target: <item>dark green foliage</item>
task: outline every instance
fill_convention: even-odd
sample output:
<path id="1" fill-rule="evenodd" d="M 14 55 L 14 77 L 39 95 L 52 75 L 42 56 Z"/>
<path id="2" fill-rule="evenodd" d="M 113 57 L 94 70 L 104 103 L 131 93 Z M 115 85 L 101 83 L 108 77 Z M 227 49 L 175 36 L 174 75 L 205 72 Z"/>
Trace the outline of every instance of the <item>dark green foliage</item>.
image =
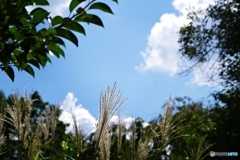
<path id="1" fill-rule="evenodd" d="M 182 130 L 181 134 L 185 135 L 174 140 L 172 144 L 172 152 L 170 158 L 179 160 L 183 160 L 187 157 L 186 153 L 189 153 L 190 149 L 197 147 L 199 142 L 202 137 L 207 136 L 206 140 L 207 140 L 209 144 L 214 144 L 205 154 L 209 155 L 209 151 L 222 152 L 240 152 L 239 140 L 240 134 L 239 124 L 240 120 L 239 118 L 240 110 L 239 104 L 233 103 L 228 98 L 227 100 L 227 95 L 220 95 L 223 96 L 218 98 L 223 100 L 220 102 L 226 104 L 224 106 L 220 106 L 218 103 L 212 104 L 208 107 L 201 103 L 197 103 L 192 101 L 188 98 L 176 98 L 177 103 L 176 106 L 178 110 L 185 110 L 184 114 L 181 117 L 180 122 L 187 127 L 183 130 Z M 215 157 L 215 159 L 227 159 L 227 157 Z M 209 160 L 213 159 L 212 157 L 208 156 L 204 159 Z M 237 159 L 238 158 L 230 157 L 233 159 Z"/>
<path id="2" fill-rule="evenodd" d="M 0 3 L 0 35 L 1 33 L 0 42 L 0 69 L 6 73 L 13 82 L 15 77 L 13 66 L 15 67 L 20 71 L 25 71 L 34 77 L 35 76 L 33 67 L 40 69 L 41 67 L 45 67 L 47 63 L 51 63 L 50 56 L 51 51 L 57 58 L 65 57 L 65 54 L 61 47 L 65 45 L 63 38 L 78 46 L 78 40 L 76 36 L 73 32 L 74 31 L 84 35 L 86 34 L 84 29 L 79 22 L 85 22 L 95 24 L 103 27 L 103 21 L 97 16 L 86 12 L 93 9 L 101 10 L 107 13 L 113 14 L 111 8 L 106 4 L 93 0 L 86 3 L 86 6 L 77 8 L 82 2 L 87 2 L 84 0 L 72 0 L 69 6 L 70 13 L 68 17 L 54 16 L 56 17 L 50 17 L 50 12 L 40 7 L 33 9 L 29 14 L 25 7 L 35 5 L 44 6 L 49 5 L 48 0 L 18 0 L 17 2 L 14 0 L 2 0 Z M 112 0 L 117 3 L 117 0 Z"/>
<path id="3" fill-rule="evenodd" d="M 55 133 L 56 134 L 52 135 L 52 140 L 48 143 L 41 149 L 42 153 L 41 152 L 42 155 L 47 157 L 51 157 L 54 159 L 61 159 L 62 155 L 59 153 L 63 151 L 61 145 L 61 143 L 65 134 L 65 129 L 66 131 L 67 124 L 65 124 L 61 121 L 58 121 L 56 127 Z M 5 130 L 4 131 L 4 135 L 6 136 L 6 140 L 3 151 L 0 155 L 0 159 L 10 158 L 11 159 L 19 159 L 19 154 L 16 153 L 17 150 L 20 151 L 19 149 L 20 147 L 18 141 L 11 138 L 11 130 L 14 127 L 10 125 L 11 124 L 5 122 L 4 125 Z M 34 129 L 34 125 L 39 118 L 40 116 L 46 108 L 51 107 L 53 106 L 48 103 L 49 102 L 44 102 L 38 92 L 34 92 L 31 97 L 33 101 L 32 104 L 33 108 L 30 121 L 32 129 Z M 12 97 L 16 95 L 9 95 L 7 99 L 5 96 L 2 91 L 1 93 L 0 91 L 0 99 L 1 109 L 1 113 L 4 113 L 7 105 L 13 105 L 14 103 Z M 24 106 L 24 102 L 22 97 L 22 100 L 23 104 Z M 7 118 L 10 114 L 6 114 Z M 24 159 L 23 156 L 22 159 Z"/>
<path id="4" fill-rule="evenodd" d="M 230 1 L 224 0 L 218 0 L 215 4 L 211 5 L 204 11 L 191 10 L 189 14 L 189 18 L 191 21 L 188 25 L 184 26 L 180 30 L 180 36 L 179 40 L 180 48 L 180 54 L 188 60 L 195 63 L 192 67 L 191 65 L 188 72 L 196 66 L 204 65 L 211 62 L 211 61 L 217 64 L 216 73 L 213 77 L 219 76 L 222 85 L 225 89 L 212 94 L 218 103 L 213 108 L 208 111 L 212 122 L 214 122 L 214 128 L 208 134 L 210 141 L 215 144 L 212 148 L 212 150 L 226 152 L 228 151 L 233 152 L 240 152 L 239 140 L 240 134 L 240 128 L 239 130 L 240 121 L 239 117 L 240 111 L 240 37 L 240 2 L 237 0 Z M 219 159 L 226 159 L 226 157 L 216 157 Z"/>
<path id="5" fill-rule="evenodd" d="M 192 62 L 195 64 L 189 68 L 189 71 L 196 66 L 200 66 L 210 62 L 217 64 L 216 68 L 218 75 L 222 81 L 221 85 L 225 86 L 225 91 L 230 90 L 240 90 L 240 29 L 239 31 L 240 23 L 240 2 L 236 0 L 231 1 L 221 0 L 216 2 L 214 5 L 210 5 L 206 10 L 202 11 L 190 10 L 188 17 L 191 21 L 188 25 L 184 26 L 180 29 L 180 36 L 179 41 L 180 47 L 179 51 L 181 55 L 185 57 Z M 215 75 L 211 75 L 214 77 Z"/>
<path id="6" fill-rule="evenodd" d="M 177 120 L 177 127 L 185 126 L 180 132 L 178 137 L 168 142 L 169 149 L 159 150 L 161 146 L 161 136 L 159 135 L 154 137 L 148 155 L 148 160 L 157 160 L 165 158 L 166 159 L 183 160 L 187 157 L 186 153 L 189 154 L 190 150 L 197 146 L 202 137 L 207 136 L 208 144 L 215 144 L 204 153 L 208 155 L 210 150 L 222 152 L 240 152 L 239 139 L 240 135 L 239 122 L 240 107 L 239 101 L 237 102 L 232 101 L 232 96 L 237 93 L 231 93 L 227 94 L 217 94 L 218 98 L 224 106 L 221 106 L 217 103 L 207 106 L 200 102 L 197 103 L 186 97 L 182 98 L 176 98 L 173 102 L 175 110 L 173 117 L 181 115 Z M 66 134 L 65 130 L 68 125 L 58 120 L 55 133 L 51 135 L 52 140 L 47 143 L 41 150 L 41 156 L 54 160 L 67 158 L 70 159 L 84 159 L 89 160 L 100 156 L 95 151 L 96 142 L 94 138 L 94 133 L 87 136 L 83 136 L 82 143 L 82 148 L 80 153 L 77 152 L 76 143 L 73 138 L 75 134 Z M 160 115 L 149 122 L 149 126 L 143 127 L 144 120 L 140 118 L 136 118 L 129 129 L 125 128 L 123 130 L 121 150 L 118 150 L 118 134 L 117 125 L 112 125 L 111 150 L 111 159 L 127 160 L 130 159 L 138 159 L 138 153 L 139 141 L 147 138 L 148 133 L 154 129 L 155 133 L 160 133 L 159 122 L 164 118 Z M 0 155 L 0 159 L 8 158 L 17 159 L 18 155 L 16 151 L 18 144 L 16 140 L 11 139 L 9 134 L 12 126 L 4 122 L 6 141 L 4 147 L 3 154 Z M 32 104 L 34 109 L 31 116 L 31 123 L 34 124 L 46 107 L 51 107 L 48 102 L 44 102 L 38 92 L 33 92 L 32 97 L 33 102 Z M 1 104 L 2 104 L 1 113 L 3 113 L 7 101 L 9 105 L 13 104 L 11 97 L 6 98 L 3 92 L 0 92 Z M 129 133 L 134 132 L 136 137 L 133 139 L 129 138 Z M 63 142 L 67 143 L 67 148 L 63 148 Z M 212 159 L 212 157 L 208 156 L 204 159 L 208 160 Z M 226 159 L 226 157 L 216 157 L 219 159 Z"/>

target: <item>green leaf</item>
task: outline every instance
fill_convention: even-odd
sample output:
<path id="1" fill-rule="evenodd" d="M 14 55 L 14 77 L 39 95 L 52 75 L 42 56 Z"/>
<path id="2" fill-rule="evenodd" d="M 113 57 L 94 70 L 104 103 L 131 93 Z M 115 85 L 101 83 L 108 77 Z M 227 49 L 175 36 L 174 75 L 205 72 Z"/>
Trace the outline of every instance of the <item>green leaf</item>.
<path id="1" fill-rule="evenodd" d="M 54 43 L 50 43 L 48 47 L 49 50 L 55 55 L 59 58 L 61 57 L 58 55 L 62 55 L 64 57 L 65 56 L 64 52 L 60 47 L 60 46 Z"/>
<path id="2" fill-rule="evenodd" d="M 83 29 L 82 25 L 80 25 L 80 24 L 76 22 L 71 20 L 72 19 L 68 19 L 65 25 L 63 26 L 66 28 L 80 33 L 86 35 L 84 28 Z"/>
<path id="3" fill-rule="evenodd" d="M 20 60 L 19 64 L 20 70 L 24 70 L 28 65 L 27 62 L 23 61 Z"/>
<path id="4" fill-rule="evenodd" d="M 66 29 L 58 28 L 56 28 L 57 33 L 57 37 L 58 36 L 65 38 L 73 43 L 77 46 L 78 46 L 78 40 L 76 36 L 70 31 Z"/>
<path id="5" fill-rule="evenodd" d="M 30 14 L 34 16 L 33 17 L 32 23 L 37 24 L 38 24 L 44 20 L 45 18 L 46 20 L 49 14 L 50 13 L 45 10 L 41 8 L 37 8 L 33 10 L 33 12 L 32 10 Z"/>
<path id="6" fill-rule="evenodd" d="M 35 77 L 35 74 L 33 69 L 29 64 L 28 66 L 24 68 L 24 72 L 25 71 L 34 77 Z"/>
<path id="7" fill-rule="evenodd" d="M 60 16 L 55 16 L 52 20 L 52 26 L 54 26 L 62 23 L 63 22 L 63 18 Z"/>
<path id="8" fill-rule="evenodd" d="M 14 72 L 11 66 L 8 66 L 6 70 L 4 70 L 11 80 L 14 81 Z"/>
<path id="9" fill-rule="evenodd" d="M 75 18 L 75 21 L 81 22 L 85 22 L 89 24 L 90 23 L 101 26 L 102 27 L 104 27 L 102 20 L 97 16 L 92 14 L 82 14 L 84 15 L 80 15 Z"/>
<path id="10" fill-rule="evenodd" d="M 100 2 L 98 2 L 93 4 L 88 8 L 91 9 L 97 9 L 102 11 L 105 12 L 112 14 L 114 14 L 111 9 L 107 4 Z"/>
<path id="11" fill-rule="evenodd" d="M 51 59 L 48 57 L 47 58 L 47 62 L 52 63 Z"/>
<path id="12" fill-rule="evenodd" d="M 34 160 L 38 160 L 38 159 L 40 152 L 38 151 L 34 159 Z"/>
<path id="13" fill-rule="evenodd" d="M 65 47 L 66 47 L 65 43 L 64 42 L 61 38 L 57 37 L 54 37 L 54 42 Z"/>
<path id="14" fill-rule="evenodd" d="M 42 67 L 46 67 L 45 66 L 48 60 L 47 57 L 48 57 L 47 52 L 48 54 L 48 49 L 44 46 L 46 45 L 44 45 L 40 46 L 39 48 L 37 48 L 31 53 L 35 60 L 37 60 L 37 61 Z"/>
<path id="15" fill-rule="evenodd" d="M 118 0 L 111 0 L 117 3 L 118 5 Z"/>
<path id="16" fill-rule="evenodd" d="M 46 55 L 43 56 L 39 54 L 34 58 L 36 58 L 39 63 L 40 63 L 42 67 L 46 67 L 45 66 L 48 60 L 47 55 L 45 56 Z"/>
<path id="17" fill-rule="evenodd" d="M 52 35 L 50 36 L 55 35 L 57 34 L 57 33 L 55 28 L 51 28 L 46 31 L 46 35 Z"/>
<path id="18" fill-rule="evenodd" d="M 37 68 L 40 69 L 40 65 L 39 65 L 38 61 L 34 60 L 36 59 L 32 59 L 28 61 L 28 62 Z"/>
<path id="19" fill-rule="evenodd" d="M 75 8 L 80 4 L 86 0 L 72 0 L 69 6 L 69 8 L 70 14 L 74 9 Z"/>
<path id="20" fill-rule="evenodd" d="M 16 27 L 12 27 L 8 29 L 10 30 L 9 31 L 13 34 L 15 39 L 18 40 L 20 40 L 24 38 L 24 35 L 22 33 L 18 32 L 18 31 Z"/>
<path id="21" fill-rule="evenodd" d="M 49 5 L 49 2 L 46 0 L 34 0 L 33 3 L 34 1 L 35 5 Z"/>

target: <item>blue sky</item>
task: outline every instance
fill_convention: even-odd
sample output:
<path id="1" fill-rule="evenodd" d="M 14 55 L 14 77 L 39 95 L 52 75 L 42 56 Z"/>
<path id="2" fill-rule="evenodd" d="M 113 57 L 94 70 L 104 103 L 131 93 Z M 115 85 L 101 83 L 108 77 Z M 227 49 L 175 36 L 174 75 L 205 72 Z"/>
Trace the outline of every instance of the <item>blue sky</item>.
<path id="1" fill-rule="evenodd" d="M 206 80 L 206 75 L 211 71 L 207 68 L 203 73 L 197 70 L 185 77 L 180 76 L 176 74 L 179 69 L 178 64 L 182 64 L 178 54 L 177 33 L 180 26 L 187 23 L 185 7 L 194 6 L 204 7 L 213 1 L 205 0 L 161 0 L 141 1 L 119 0 L 119 5 L 110 1 L 105 1 L 114 10 L 115 16 L 100 12 L 93 12 L 99 15 L 104 22 L 105 28 L 92 25 L 84 25 L 86 30 L 87 36 L 78 35 L 79 41 L 79 47 L 76 47 L 72 44 L 68 42 L 65 50 L 66 58 L 58 59 L 52 56 L 52 64 L 48 64 L 44 69 L 39 70 L 35 70 L 35 78 L 23 72 L 17 72 L 14 84 L 5 73 L 0 72 L 1 81 L 0 88 L 8 95 L 13 89 L 29 89 L 37 90 L 45 101 L 52 103 L 58 102 L 59 100 L 63 102 L 62 108 L 65 109 L 70 105 L 74 106 L 78 111 L 79 115 L 85 116 L 86 125 L 92 124 L 94 118 L 98 118 L 98 105 L 100 92 L 104 90 L 107 85 L 113 86 L 116 80 L 119 89 L 128 100 L 123 106 L 121 110 L 128 117 L 141 117 L 148 121 L 159 113 L 161 113 L 161 107 L 168 96 L 176 97 L 181 96 L 188 96 L 196 100 L 200 100 L 204 99 L 213 91 L 217 89 L 206 87 L 210 85 Z M 51 7 L 49 7 L 53 15 L 59 14 L 64 15 L 68 15 L 68 5 L 70 0 L 60 0 L 58 1 L 50 0 Z"/>

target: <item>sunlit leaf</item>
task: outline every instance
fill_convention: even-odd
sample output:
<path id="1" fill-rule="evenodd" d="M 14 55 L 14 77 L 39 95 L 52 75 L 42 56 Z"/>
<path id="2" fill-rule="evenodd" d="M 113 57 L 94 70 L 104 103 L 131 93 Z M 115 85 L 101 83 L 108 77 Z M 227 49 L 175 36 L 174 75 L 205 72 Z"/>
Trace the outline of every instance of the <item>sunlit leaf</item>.
<path id="1" fill-rule="evenodd" d="M 86 35 L 84 28 L 78 23 L 74 21 L 73 21 L 70 19 L 68 19 L 68 22 L 63 26 L 66 28 L 80 33 Z"/>
<path id="2" fill-rule="evenodd" d="M 71 13 L 74 9 L 75 8 L 80 4 L 86 0 L 72 0 L 69 6 L 69 10 Z"/>
<path id="3" fill-rule="evenodd" d="M 97 2 L 93 4 L 88 8 L 91 9 L 97 9 L 108 13 L 113 14 L 113 13 L 111 9 L 107 4 L 101 2 Z"/>
<path id="4" fill-rule="evenodd" d="M 37 8 L 33 10 L 33 12 L 32 10 L 30 14 L 34 16 L 33 17 L 32 23 L 37 24 L 41 23 L 45 18 L 46 20 L 49 14 L 50 13 L 45 10 L 41 8 Z"/>
<path id="5" fill-rule="evenodd" d="M 40 152 L 38 151 L 34 159 L 34 160 L 38 160 L 38 159 Z"/>
<path id="6" fill-rule="evenodd" d="M 56 28 L 57 33 L 57 37 L 58 36 L 65 38 L 73 43 L 77 46 L 78 46 L 78 40 L 76 36 L 70 31 L 66 29 L 58 28 Z"/>
<path id="7" fill-rule="evenodd" d="M 63 22 L 63 18 L 60 16 L 55 16 L 52 20 L 52 26 L 54 26 L 62 23 Z"/>
<path id="8" fill-rule="evenodd" d="M 45 67 L 46 64 L 48 59 L 46 58 L 48 57 L 46 51 L 47 53 L 47 49 L 43 48 L 45 49 L 41 48 L 39 50 L 38 48 L 35 52 L 36 54 L 35 55 L 35 59 L 40 63 L 42 67 Z"/>
<path id="9" fill-rule="evenodd" d="M 60 47 L 60 46 L 54 43 L 50 43 L 48 47 L 49 50 L 55 55 L 59 58 L 60 56 L 58 55 L 62 55 L 64 58 L 64 52 Z"/>
<path id="10" fill-rule="evenodd" d="M 89 24 L 90 23 L 101 26 L 102 27 L 104 27 L 102 20 L 97 16 L 92 14 L 86 14 L 78 16 L 75 18 L 75 21 L 81 22 L 85 22 Z"/>

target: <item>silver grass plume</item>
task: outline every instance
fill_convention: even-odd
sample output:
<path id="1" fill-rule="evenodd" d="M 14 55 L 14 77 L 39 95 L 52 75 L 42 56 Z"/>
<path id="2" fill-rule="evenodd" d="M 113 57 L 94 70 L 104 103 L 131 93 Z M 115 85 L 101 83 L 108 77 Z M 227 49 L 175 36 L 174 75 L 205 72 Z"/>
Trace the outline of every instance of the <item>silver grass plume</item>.
<path id="1" fill-rule="evenodd" d="M 121 149 L 122 141 L 122 137 L 124 133 L 125 126 L 126 122 L 125 124 L 125 118 L 123 114 L 119 114 L 118 117 L 118 125 L 117 123 L 118 136 L 117 151 L 119 153 Z"/>
<path id="2" fill-rule="evenodd" d="M 215 144 L 209 144 L 207 140 L 206 141 L 207 136 L 205 134 L 205 136 L 201 138 L 197 146 L 190 146 L 188 147 L 190 151 L 189 150 L 189 154 L 188 155 L 186 151 L 185 150 L 186 155 L 191 159 L 198 160 L 202 160 L 207 156 L 209 155 L 209 152 L 206 152 L 209 148 L 213 146 Z"/>
<path id="3" fill-rule="evenodd" d="M 74 145 L 77 151 L 78 155 L 80 155 L 82 151 L 83 135 L 82 131 L 80 127 L 77 122 L 77 118 L 75 113 L 74 112 L 73 108 L 70 108 L 71 117 L 73 122 L 74 130 L 74 135 L 71 136 L 71 138 L 74 143 Z"/>
<path id="4" fill-rule="evenodd" d="M 138 143 L 138 156 L 140 160 L 146 160 L 148 158 L 148 154 L 150 150 L 150 144 L 153 143 L 153 138 L 157 136 L 155 133 L 155 132 L 150 126 L 149 130 L 148 130 L 142 132 L 142 136 Z"/>
<path id="5" fill-rule="evenodd" d="M 180 124 L 178 121 L 180 117 L 181 117 L 185 110 L 182 110 L 178 115 L 174 116 L 173 115 L 173 111 L 174 109 L 173 104 L 173 100 L 170 96 L 164 106 L 165 108 L 164 114 L 163 112 L 162 118 L 158 127 L 159 127 L 160 132 L 155 132 L 156 137 L 160 137 L 162 138 L 158 140 L 162 143 L 161 144 L 159 150 L 162 151 L 164 150 L 168 143 L 174 139 L 179 137 L 184 136 L 179 133 L 187 126 L 179 126 Z"/>
<path id="6" fill-rule="evenodd" d="M 111 136 L 110 129 L 111 131 L 110 122 L 110 121 L 113 116 L 118 110 L 126 101 L 128 99 L 121 100 L 122 98 L 122 92 L 121 94 L 119 90 L 117 94 L 115 94 L 115 93 L 117 86 L 115 81 L 113 88 L 111 89 L 108 85 L 105 93 L 101 92 L 100 97 L 99 103 L 100 111 L 98 121 L 96 127 L 96 131 L 95 135 L 96 141 L 96 150 L 99 146 L 100 150 L 100 155 L 103 160 L 109 160 L 110 158 L 110 152 Z"/>

